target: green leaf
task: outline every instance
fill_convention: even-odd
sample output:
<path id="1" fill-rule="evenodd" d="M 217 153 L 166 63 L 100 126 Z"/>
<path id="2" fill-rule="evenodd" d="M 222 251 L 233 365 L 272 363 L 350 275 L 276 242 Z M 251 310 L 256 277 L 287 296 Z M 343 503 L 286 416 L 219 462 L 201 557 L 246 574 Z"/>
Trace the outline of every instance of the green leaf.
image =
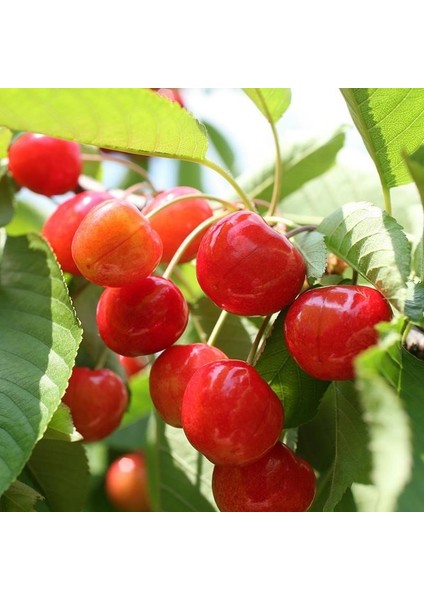
<path id="1" fill-rule="evenodd" d="M 300 428 L 298 450 L 314 467 L 322 471 L 321 476 L 318 481 L 316 497 L 314 501 L 313 510 L 333 511 L 353 482 L 369 483 L 370 455 L 367 449 L 368 440 L 367 433 L 354 387 L 351 381 L 345 382 L 333 382 L 328 389 L 320 405 L 317 416 L 309 423 Z"/>
<path id="2" fill-rule="evenodd" d="M 307 268 L 307 277 L 317 279 L 322 276 L 326 268 L 327 252 L 327 248 L 325 243 L 323 234 L 317 231 L 311 231 L 297 234 L 295 239 L 297 245 L 305 260 Z"/>
<path id="3" fill-rule="evenodd" d="M 271 335 L 267 339 L 265 347 L 255 366 L 260 375 L 268 382 L 273 390 L 283 402 L 285 414 L 285 428 L 295 427 L 313 418 L 317 411 L 319 403 L 329 384 L 328 382 L 318 380 L 310 376 L 299 367 L 290 354 L 285 343 L 283 332 L 283 327 L 286 311 L 282 311 L 274 323 Z"/>
<path id="4" fill-rule="evenodd" d="M 291 101 L 291 91 L 287 88 L 243 88 L 243 90 L 246 94 L 255 104 L 269 122 L 277 122 L 288 108 Z"/>
<path id="5" fill-rule="evenodd" d="M 51 419 L 47 429 L 43 437 L 45 439 L 52 439 L 72 442 L 81 440 L 82 436 L 76 430 L 73 423 L 71 413 L 67 405 L 61 403 Z"/>
<path id="6" fill-rule="evenodd" d="M 9 235 L 17 236 L 24 235 L 35 232 L 40 232 L 45 221 L 54 210 L 54 204 L 46 198 L 34 195 L 34 197 L 28 198 L 16 197 L 13 218 L 6 227 L 6 230 Z"/>
<path id="7" fill-rule="evenodd" d="M 146 452 L 148 464 L 149 488 L 153 511 L 170 512 L 207 512 L 216 510 L 211 489 L 211 482 L 213 466 L 206 458 L 195 450 L 187 440 L 182 430 L 168 426 L 156 415 L 154 415 L 149 429 L 148 444 Z"/>
<path id="8" fill-rule="evenodd" d="M 0 171 L 0 227 L 7 225 L 12 219 L 14 215 L 15 205 L 15 190 L 13 180 L 5 173 L 2 177 Z"/>
<path id="9" fill-rule="evenodd" d="M 368 203 L 349 203 L 338 209 L 323 220 L 318 229 L 325 237 L 326 244 L 331 251 L 344 260 L 362 276 L 375 286 L 396 307 L 402 311 L 404 306 L 406 295 L 406 282 L 410 272 L 410 249 L 408 241 L 401 227 L 395 219 L 379 208 Z"/>
<path id="10" fill-rule="evenodd" d="M 147 89 L 34 89 L 10 89 L 2 88 L 0 92 L 0 123 L 12 129 L 32 131 L 96 146 L 140 154 L 199 160 L 205 159 L 207 147 L 207 137 L 205 129 L 191 114 L 176 103 L 172 102 Z"/>
<path id="11" fill-rule="evenodd" d="M 409 479 L 412 493 L 420 489 L 424 473 L 422 459 L 424 451 L 424 437 L 422 431 L 422 421 L 423 415 L 418 391 L 423 383 L 423 364 L 401 348 L 401 341 L 404 317 L 393 323 L 383 323 L 377 326 L 383 337 L 379 344 L 362 353 L 356 360 L 356 372 L 358 376 L 358 387 L 370 438 L 369 446 L 372 456 L 372 468 L 371 479 L 377 491 L 374 510 L 379 511 L 390 511 L 395 508 L 399 497 Z M 414 472 L 415 476 L 411 481 L 412 457 L 414 447 L 415 461 Z M 414 439 L 411 440 L 411 425 L 414 429 Z M 421 506 L 420 510 L 424 510 L 424 502 L 421 495 Z M 417 423 L 413 423 L 412 418 L 418 418 Z"/>
<path id="12" fill-rule="evenodd" d="M 414 88 L 343 88 L 342 92 L 354 122 L 376 166 L 382 182 L 389 188 L 401 185 L 412 180 L 401 154 L 403 151 L 412 152 L 424 141 L 424 89 Z"/>
<path id="13" fill-rule="evenodd" d="M 233 171 L 236 158 L 234 151 L 227 139 L 218 129 L 209 122 L 203 121 L 207 131 L 209 138 L 222 161 L 224 165 L 229 171 Z"/>
<path id="14" fill-rule="evenodd" d="M 417 281 L 411 281 L 413 280 L 407 282 L 407 296 L 405 304 L 405 313 L 413 323 L 424 328 L 424 284 Z"/>
<path id="15" fill-rule="evenodd" d="M 29 486 L 19 481 L 14 481 L 8 489 L 0 498 L 0 512 L 35 512 L 35 505 L 38 500 L 43 500 L 43 496 Z"/>
<path id="16" fill-rule="evenodd" d="M 10 141 L 12 137 L 12 132 L 8 129 L 0 126 L 0 159 L 5 158 L 8 156 L 8 148 Z"/>
<path id="17" fill-rule="evenodd" d="M 8 238 L 4 249 L 0 270 L 0 352 L 1 356 L 0 369 L 0 494 L 16 479 L 28 459 L 35 444 L 43 435 L 53 414 L 58 407 L 72 370 L 81 336 L 81 331 L 71 304 L 61 271 L 47 243 L 35 233 L 24 237 Z"/>
<path id="18" fill-rule="evenodd" d="M 89 476 L 88 463 L 84 448 L 80 443 L 70 443 L 62 440 L 42 439 L 36 446 L 27 464 L 26 469 L 44 497 L 50 511 L 71 512 L 81 511 L 84 507 L 87 499 L 89 485 Z"/>
<path id="19" fill-rule="evenodd" d="M 424 212 L 424 145 L 411 155 L 404 154 L 404 156 L 409 172 L 417 187 L 421 200 L 422 208 Z M 424 233 L 422 225 L 421 227 L 421 233 L 419 241 L 416 245 L 414 253 L 414 271 L 421 281 L 424 279 Z M 421 212 L 421 224 L 423 224 L 423 215 Z"/>
<path id="20" fill-rule="evenodd" d="M 339 130 L 326 141 L 314 138 L 300 141 L 291 145 L 285 144 L 284 149 L 284 157 L 282 161 L 282 183 L 280 199 L 282 200 L 304 186 L 308 182 L 320 176 L 334 166 L 338 152 L 343 147 L 345 140 L 345 133 Z M 242 188 L 253 197 L 270 200 L 272 195 L 275 171 L 275 161 L 271 161 L 257 170 L 243 174 L 238 180 Z"/>

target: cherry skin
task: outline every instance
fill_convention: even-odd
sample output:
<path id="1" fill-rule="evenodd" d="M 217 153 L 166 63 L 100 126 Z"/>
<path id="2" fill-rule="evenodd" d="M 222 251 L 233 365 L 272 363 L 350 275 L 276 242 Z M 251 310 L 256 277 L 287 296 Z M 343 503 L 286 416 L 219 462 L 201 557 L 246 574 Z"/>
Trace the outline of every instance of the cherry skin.
<path id="1" fill-rule="evenodd" d="M 378 335 L 374 328 L 377 323 L 390 320 L 392 315 L 389 305 L 380 292 L 372 288 L 359 285 L 350 286 L 327 286 L 306 291 L 296 300 L 288 310 L 284 325 L 285 340 L 289 351 L 300 367 L 313 377 L 324 380 L 347 380 L 354 377 L 354 359 L 360 352 L 377 343 Z"/>
<path id="2" fill-rule="evenodd" d="M 72 242 L 76 231 L 85 216 L 96 206 L 109 199 L 114 197 L 107 192 L 97 192 L 87 191 L 76 195 L 60 204 L 55 211 L 45 222 L 42 231 L 42 235 L 50 244 L 63 270 L 74 275 L 81 275 L 80 271 L 76 265 L 71 253 Z"/>
<path id="3" fill-rule="evenodd" d="M 127 376 L 129 378 L 134 376 L 146 368 L 149 363 L 148 359 L 143 356 L 139 356 L 131 357 L 119 355 L 119 360 L 121 365 L 124 369 Z"/>
<path id="4" fill-rule="evenodd" d="M 82 167 L 80 149 L 77 143 L 34 133 L 24 133 L 13 142 L 9 149 L 9 169 L 13 177 L 20 185 L 40 194 L 48 196 L 62 194 L 76 188 Z"/>
<path id="5" fill-rule="evenodd" d="M 82 275 L 92 282 L 98 285 L 112 287 L 120 287 L 133 283 L 151 274 L 159 263 L 162 255 L 162 243 L 157 233 L 153 230 L 148 221 L 138 210 L 135 206 L 124 200 L 111 199 L 104 202 L 90 211 L 82 221 L 75 233 L 72 244 L 72 256 Z"/>
<path id="6" fill-rule="evenodd" d="M 94 441 L 102 439 L 114 431 L 119 425 L 128 404 L 128 395 L 126 387 L 120 377 L 109 369 L 92 370 L 85 367 L 74 367 L 66 392 L 62 400 L 70 409 L 74 424 L 77 430 L 83 437 L 85 441 Z"/>
<path id="7" fill-rule="evenodd" d="M 181 416 L 181 409 L 184 393 L 188 383 L 195 371 L 200 367 L 209 363 L 228 358 L 221 350 L 202 343 L 172 346 L 166 350 L 157 358 L 152 367 L 149 379 L 150 394 L 157 411 L 165 422 L 175 427 L 182 427 Z"/>
<path id="8" fill-rule="evenodd" d="M 195 371 L 186 388 L 182 404 L 182 421 L 183 429 L 190 443 L 213 463 L 225 465 L 238 465 L 250 463 L 260 458 L 277 442 L 283 427 L 284 414 L 282 405 L 278 397 L 252 366 L 243 361 L 229 359 L 206 364 Z"/>
<path id="9" fill-rule="evenodd" d="M 163 350 L 174 343 L 184 331 L 188 320 L 188 306 L 181 292 L 172 282 L 161 277 L 151 276 L 143 279 L 134 284 L 120 288 L 108 288 L 101 294 L 97 307 L 96 317 L 100 335 L 107 346 L 115 352 L 127 356 L 134 356 L 150 354 Z"/>
<path id="10" fill-rule="evenodd" d="M 131 512 L 144 512 L 150 510 L 150 503 L 148 491 L 148 481 L 146 460 L 143 454 L 134 452 L 125 454 L 114 461 L 110 466 L 106 474 L 105 485 L 106 493 L 112 505 L 120 511 Z"/>
<path id="11" fill-rule="evenodd" d="M 181 95 L 178 88 L 150 88 L 154 91 L 159 95 L 179 104 L 179 105 L 183 107 L 184 103 Z"/>
<path id="12" fill-rule="evenodd" d="M 198 251 L 196 267 L 199 284 L 207 296 L 222 309 L 243 316 L 268 315 L 278 311 L 291 303 L 301 290 L 306 274 L 304 261 L 299 251 L 283 236 L 274 231 L 258 214 L 243 210 L 228 215 L 212 226 L 206 233 L 202 240 Z"/>
<path id="13" fill-rule="evenodd" d="M 316 481 L 313 469 L 306 461 L 296 455 L 285 445 L 279 442 L 256 462 L 245 466 L 215 466 L 212 479 L 212 490 L 217 505 L 221 512 L 305 512 L 310 506 L 314 498 L 316 489 Z"/>
<path id="14" fill-rule="evenodd" d="M 164 209 L 149 219 L 152 227 L 159 235 L 163 243 L 163 251 L 162 262 L 169 263 L 176 251 L 188 235 L 199 225 L 214 214 L 206 199 L 198 198 L 190 200 L 183 200 Z M 200 194 L 199 190 L 189 187 L 176 187 L 160 193 L 143 209 L 145 214 L 183 195 Z M 204 234 L 199 234 L 186 250 L 178 263 L 190 262 L 195 257 L 202 238 Z"/>

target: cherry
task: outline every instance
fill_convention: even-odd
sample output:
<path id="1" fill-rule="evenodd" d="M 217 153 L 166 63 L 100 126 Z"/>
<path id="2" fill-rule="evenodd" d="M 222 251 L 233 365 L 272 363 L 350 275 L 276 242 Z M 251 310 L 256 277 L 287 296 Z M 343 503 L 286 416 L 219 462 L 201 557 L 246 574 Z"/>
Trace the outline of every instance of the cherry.
<path id="1" fill-rule="evenodd" d="M 102 439 L 114 431 L 119 425 L 128 404 L 128 396 L 126 387 L 120 377 L 109 369 L 102 369 L 92 370 L 85 367 L 74 367 L 66 392 L 62 400 L 70 409 L 75 427 L 83 437 L 85 441 L 94 441 Z"/>
<path id="2" fill-rule="evenodd" d="M 174 102 L 177 102 L 180 106 L 184 106 L 184 103 L 178 88 L 151 88 L 152 90 L 157 92 L 158 95 L 165 97 Z"/>
<path id="3" fill-rule="evenodd" d="M 257 461 L 246 466 L 214 466 L 212 485 L 213 494 L 218 507 L 223 512 L 303 512 L 309 508 L 315 496 L 316 484 L 314 471 L 306 461 L 295 455 L 285 444 L 278 443 Z"/>
<path id="4" fill-rule="evenodd" d="M 82 275 L 92 282 L 98 285 L 112 287 L 120 287 L 132 283 L 151 274 L 159 263 L 162 253 L 162 243 L 158 235 L 152 228 L 149 222 L 138 210 L 135 206 L 124 200 L 111 199 L 104 202 L 90 211 L 82 221 L 75 233 L 72 244 L 72 255 Z"/>
<path id="5" fill-rule="evenodd" d="M 107 346 L 115 352 L 127 356 L 134 356 L 150 354 L 163 350 L 174 343 L 184 331 L 188 320 L 188 306 L 181 292 L 172 282 L 161 277 L 151 276 L 143 279 L 134 284 L 120 288 L 108 288 L 101 294 L 97 307 L 97 322 L 100 335 Z"/>
<path id="6" fill-rule="evenodd" d="M 200 286 L 208 297 L 221 308 L 229 312 L 245 316 L 268 315 L 280 310 L 292 302 L 302 288 L 306 273 L 304 261 L 299 251 L 283 236 L 274 231 L 259 215 L 245 210 L 228 215 L 212 226 L 206 233 L 201 242 L 197 256 L 197 276 Z"/>
<path id="7" fill-rule="evenodd" d="M 114 461 L 107 470 L 105 482 L 106 493 L 111 503 L 119 510 L 129 512 L 144 512 L 150 510 L 150 504 L 148 490 L 147 466 L 144 454 L 135 452 L 125 454 Z"/>
<path id="8" fill-rule="evenodd" d="M 181 418 L 181 408 L 185 390 L 191 377 L 198 368 L 206 364 L 223 359 L 227 359 L 226 355 L 220 350 L 202 343 L 171 346 L 158 357 L 152 367 L 149 380 L 151 398 L 159 414 L 165 422 L 175 427 L 182 427 Z"/>
<path id="9" fill-rule="evenodd" d="M 140 356 L 131 357 L 119 355 L 119 360 L 121 365 L 124 369 L 128 378 L 132 377 L 141 371 L 146 368 L 149 363 L 148 359 L 146 357 Z"/>
<path id="10" fill-rule="evenodd" d="M 183 200 L 164 209 L 150 219 L 151 225 L 161 238 L 163 243 L 163 251 L 162 262 L 169 263 L 175 253 L 181 244 L 190 233 L 201 223 L 212 216 L 213 212 L 207 201 L 201 198 L 189 200 Z M 145 214 L 181 196 L 200 193 L 199 190 L 189 187 L 176 187 L 160 193 L 143 209 Z M 180 263 L 191 261 L 195 257 L 202 238 L 204 234 L 199 234 L 186 250 L 180 259 Z"/>
<path id="11" fill-rule="evenodd" d="M 284 325 L 285 340 L 290 353 L 302 369 L 315 378 L 326 380 L 342 380 L 354 378 L 354 358 L 361 352 L 377 342 L 378 335 L 374 328 L 377 323 L 390 320 L 392 315 L 389 305 L 380 292 L 372 288 L 360 285 L 344 286 L 337 285 L 308 290 L 297 299 L 288 310 Z"/>
<path id="12" fill-rule="evenodd" d="M 243 361 L 229 359 L 206 364 L 195 371 L 186 388 L 182 404 L 182 423 L 184 431 L 190 443 L 213 463 L 229 465 L 240 465 L 255 461 L 268 451 L 277 441 L 283 427 L 283 407 L 278 397 L 252 366 Z"/>
<path id="13" fill-rule="evenodd" d="M 107 192 L 98 192 L 86 191 L 76 195 L 60 204 L 55 211 L 45 222 L 42 231 L 42 235 L 50 244 L 63 270 L 74 275 L 79 275 L 81 274 L 73 259 L 71 249 L 73 238 L 78 227 L 83 219 L 91 209 L 108 199 L 114 198 Z"/>
<path id="14" fill-rule="evenodd" d="M 79 144 L 73 142 L 33 133 L 24 133 L 13 142 L 9 149 L 9 169 L 16 181 L 21 185 L 35 192 L 48 196 L 62 194 L 76 188 L 82 167 Z"/>

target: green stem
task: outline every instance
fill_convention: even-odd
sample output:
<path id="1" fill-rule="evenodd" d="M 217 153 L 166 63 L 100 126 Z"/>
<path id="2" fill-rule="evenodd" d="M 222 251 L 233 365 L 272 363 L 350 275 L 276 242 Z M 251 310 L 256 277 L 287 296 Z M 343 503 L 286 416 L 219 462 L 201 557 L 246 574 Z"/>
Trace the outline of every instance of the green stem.
<path id="1" fill-rule="evenodd" d="M 220 315 L 211 333 L 207 342 L 208 346 L 213 346 L 220 331 L 229 313 L 223 310 Z"/>
<path id="2" fill-rule="evenodd" d="M 352 269 L 352 276 L 351 281 L 352 279 L 352 285 L 356 285 L 358 281 L 359 273 L 356 269 Z"/>
<path id="3" fill-rule="evenodd" d="M 255 208 L 254 203 L 250 200 L 234 178 L 233 179 L 232 175 L 219 165 L 210 160 L 205 158 L 199 163 L 213 170 L 219 174 L 232 186 L 239 196 L 244 205 L 246 209 L 255 212 L 257 212 Z"/>
<path id="4" fill-rule="evenodd" d="M 156 191 L 147 171 L 138 165 L 131 161 L 125 158 L 114 155 L 102 155 L 81 153 L 81 158 L 83 161 L 102 162 L 107 160 L 115 163 L 120 164 L 133 171 L 139 175 L 148 182 L 153 192 L 157 192 Z"/>
<path id="5" fill-rule="evenodd" d="M 264 219 L 267 223 L 271 224 L 275 223 L 277 224 L 281 224 L 290 227 L 297 227 L 296 223 L 286 218 L 274 215 L 270 216 L 265 215 Z"/>
<path id="6" fill-rule="evenodd" d="M 286 233 L 285 236 L 288 239 L 295 236 L 296 235 L 303 232 L 309 232 L 314 231 L 318 228 L 317 227 L 316 225 L 304 225 L 296 228 Z"/>
<path id="7" fill-rule="evenodd" d="M 249 364 L 254 364 L 254 361 L 258 348 L 267 328 L 270 321 L 272 315 L 268 315 L 270 316 L 265 317 L 259 329 L 250 349 L 249 354 L 246 361 Z"/>
<path id="8" fill-rule="evenodd" d="M 108 357 L 109 349 L 105 346 L 98 358 L 95 365 L 94 370 L 102 369 L 105 365 Z"/>
<path id="9" fill-rule="evenodd" d="M 313 224 L 319 226 L 323 219 L 323 217 L 308 215 L 302 215 L 290 213 L 284 213 L 286 219 L 288 219 L 300 225 L 306 225 Z"/>
<path id="10" fill-rule="evenodd" d="M 219 203 L 231 210 L 237 210 L 237 206 L 232 202 L 211 195 L 198 193 L 200 194 L 192 194 L 182 195 L 170 201 L 159 206 L 145 215 L 148 220 L 169 206 L 177 203 L 181 201 L 202 198 L 211 200 Z"/>
<path id="11" fill-rule="evenodd" d="M 268 216 L 273 216 L 276 210 L 281 191 L 282 177 L 282 172 L 281 153 L 277 129 L 274 122 L 270 119 L 270 123 L 274 140 L 276 153 L 276 159 L 274 175 L 274 183 L 272 196 L 270 206 L 268 210 Z"/>
<path id="12" fill-rule="evenodd" d="M 406 322 L 402 334 L 402 346 L 404 346 L 406 342 L 408 336 L 413 327 L 413 324 L 410 322 Z"/>
<path id="13" fill-rule="evenodd" d="M 385 183 L 381 180 L 382 187 L 383 191 L 385 207 L 386 212 L 390 215 L 392 214 L 390 190 Z"/>

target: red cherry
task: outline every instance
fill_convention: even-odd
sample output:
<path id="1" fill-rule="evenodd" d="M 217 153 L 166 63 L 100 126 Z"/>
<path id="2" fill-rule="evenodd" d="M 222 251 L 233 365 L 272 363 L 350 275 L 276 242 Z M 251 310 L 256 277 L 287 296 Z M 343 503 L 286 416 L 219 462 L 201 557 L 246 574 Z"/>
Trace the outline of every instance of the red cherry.
<path id="1" fill-rule="evenodd" d="M 11 145 L 9 149 L 9 169 L 16 181 L 21 185 L 35 192 L 48 196 L 62 194 L 76 188 L 82 167 L 81 162 L 80 149 L 77 143 L 33 133 L 25 133 L 17 138 Z"/>
<path id="2" fill-rule="evenodd" d="M 213 471 L 212 488 L 214 497 L 218 507 L 223 512 L 302 512 L 307 510 L 311 505 L 315 495 L 316 483 L 314 472 L 310 465 L 304 460 L 296 456 L 285 444 L 277 443 L 271 450 L 257 461 L 246 466 L 215 466 Z"/>
<path id="3" fill-rule="evenodd" d="M 155 91 L 156 91 L 159 96 L 165 97 L 174 102 L 177 102 L 180 106 L 184 107 L 184 103 L 178 88 L 150 88 Z"/>
<path id="4" fill-rule="evenodd" d="M 212 216 L 213 212 L 207 201 L 201 198 L 190 200 L 183 200 L 164 209 L 150 219 L 151 225 L 161 238 L 163 243 L 163 251 L 162 262 L 169 263 L 175 253 L 181 244 L 190 233 L 201 223 Z M 200 194 L 199 190 L 189 187 L 176 187 L 160 193 L 143 209 L 145 214 L 183 195 Z M 199 234 L 189 246 L 180 259 L 180 263 L 191 261 L 195 257 L 202 238 L 204 234 Z"/>
<path id="5" fill-rule="evenodd" d="M 283 428 L 283 407 L 278 397 L 252 366 L 240 360 L 221 360 L 201 367 L 195 371 L 186 388 L 182 404 L 182 423 L 184 431 L 190 443 L 213 463 L 229 465 L 240 465 L 255 461 L 263 455 L 276 443 Z"/>
<path id="6" fill-rule="evenodd" d="M 112 287 L 119 287 L 133 283 L 142 278 L 151 274 L 159 263 L 162 253 L 162 243 L 158 235 L 151 227 L 149 222 L 138 210 L 135 206 L 124 200 L 111 199 L 106 201 L 91 210 L 83 220 L 75 233 L 72 244 L 72 255 L 78 268 L 84 277 L 98 285 Z"/>
<path id="7" fill-rule="evenodd" d="M 121 365 L 124 369 L 128 378 L 132 377 L 141 371 L 146 368 L 149 363 L 148 359 L 146 357 L 140 356 L 131 357 L 119 355 L 119 360 Z"/>
<path id="8" fill-rule="evenodd" d="M 97 322 L 100 335 L 107 346 L 117 353 L 128 356 L 133 356 L 151 354 L 163 350 L 174 343 L 184 331 L 188 320 L 188 306 L 181 292 L 172 282 L 161 277 L 151 276 L 143 279 L 132 285 L 119 288 L 110 288 L 105 290 L 100 297 L 97 307 Z"/>
<path id="9" fill-rule="evenodd" d="M 361 352 L 377 342 L 378 335 L 374 328 L 377 323 L 390 320 L 392 315 L 389 305 L 380 292 L 370 287 L 356 285 L 352 286 L 327 286 L 306 291 L 294 302 L 288 311 L 284 325 L 284 335 L 290 353 L 303 370 L 315 378 L 326 380 L 346 380 L 354 377 L 353 359 Z"/>
<path id="10" fill-rule="evenodd" d="M 181 418 L 181 408 L 185 390 L 191 377 L 198 368 L 206 364 L 223 359 L 227 359 L 226 355 L 219 349 L 200 343 L 172 346 L 163 352 L 156 360 L 150 372 L 149 384 L 152 401 L 163 420 L 174 427 L 182 427 Z"/>
<path id="11" fill-rule="evenodd" d="M 71 248 L 74 235 L 81 222 L 91 209 L 108 199 L 114 198 L 107 192 L 97 192 L 87 191 L 76 195 L 60 204 L 52 215 L 45 222 L 41 233 L 50 244 L 63 270 L 74 275 L 79 275 L 81 274 L 72 256 Z"/>
<path id="12" fill-rule="evenodd" d="M 147 467 L 145 458 L 142 453 L 127 453 L 114 461 L 110 466 L 106 474 L 105 485 L 107 495 L 110 501 L 115 507 L 121 511 L 132 512 L 144 512 L 150 510 L 150 504 L 148 490 L 148 486 Z"/>
<path id="13" fill-rule="evenodd" d="M 83 437 L 85 441 L 93 441 L 103 439 L 118 427 L 128 404 L 128 397 L 127 390 L 121 378 L 109 369 L 90 370 L 84 367 L 74 367 L 66 392 L 62 400 L 70 409 L 75 427 Z"/>
<path id="14" fill-rule="evenodd" d="M 212 226 L 206 233 L 201 242 L 197 256 L 197 277 L 200 285 L 205 293 L 215 304 L 229 312 L 244 316 L 267 315 L 277 312 L 292 302 L 302 288 L 306 272 L 303 258 L 297 249 L 283 236 L 276 232 L 257 214 L 244 210 L 230 214 Z"/>

